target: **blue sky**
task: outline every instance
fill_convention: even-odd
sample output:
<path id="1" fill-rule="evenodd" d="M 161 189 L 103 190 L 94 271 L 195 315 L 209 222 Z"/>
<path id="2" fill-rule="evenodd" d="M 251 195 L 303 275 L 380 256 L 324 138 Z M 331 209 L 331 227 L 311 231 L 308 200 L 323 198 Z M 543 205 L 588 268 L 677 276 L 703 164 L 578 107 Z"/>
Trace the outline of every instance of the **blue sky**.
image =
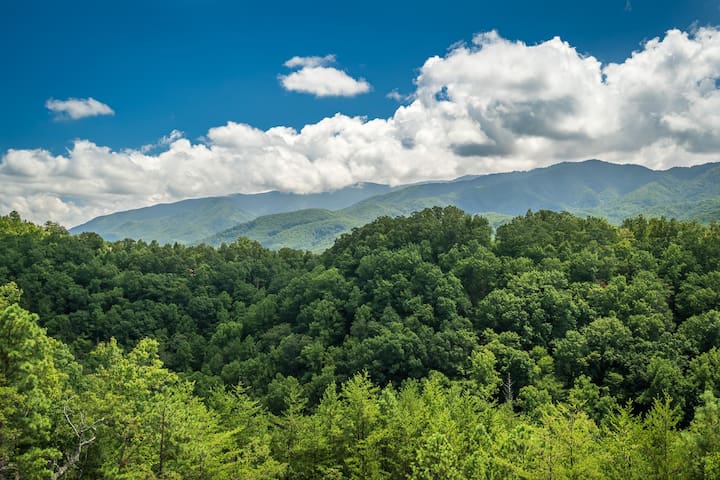
<path id="1" fill-rule="evenodd" d="M 14 209 L 36 221 L 50 219 L 72 224 L 113 210 L 190 197 L 277 189 L 302 192 L 336 188 L 358 181 L 398 183 L 468 174 L 531 168 L 561 161 L 600 157 L 609 161 L 641 163 L 656 168 L 711 161 L 720 150 L 713 113 L 718 107 L 720 0 L 609 0 L 593 2 L 482 1 L 406 2 L 315 2 L 137 1 L 4 1 L 0 3 L 0 180 L 0 211 Z M 629 61 L 633 52 L 643 53 L 636 62 Z M 300 81 L 291 88 L 282 78 Z M 283 64 L 299 56 L 292 69 Z M 325 97 L 307 92 L 330 91 Z"/>
<path id="2" fill-rule="evenodd" d="M 4 72 L 0 77 L 0 152 L 12 148 L 45 148 L 61 153 L 76 138 L 87 138 L 115 149 L 140 147 L 177 128 L 193 138 L 206 134 L 208 129 L 232 120 L 265 129 L 278 125 L 298 127 L 337 113 L 382 117 L 391 116 L 398 104 L 385 96 L 393 89 L 410 94 L 418 67 L 431 55 L 443 55 L 454 42 L 469 40 L 474 33 L 496 29 L 503 37 L 532 44 L 557 36 L 604 62 L 621 61 L 644 40 L 660 35 L 670 28 L 686 29 L 694 22 L 713 25 L 720 23 L 720 1 L 695 0 L 685 1 L 632 0 L 629 9 L 625 0 L 540 2 L 536 1 L 352 2 L 324 1 L 303 2 L 145 1 L 5 1 L 0 4 L 0 63 Z M 367 79 L 373 86 L 371 93 L 351 98 L 321 98 L 283 91 L 276 77 L 286 71 L 282 64 L 293 56 L 325 55 L 335 53 L 339 65 L 353 75 Z M 116 115 L 73 122 L 57 122 L 44 105 L 48 98 L 62 99 L 92 97 L 113 107 Z"/>

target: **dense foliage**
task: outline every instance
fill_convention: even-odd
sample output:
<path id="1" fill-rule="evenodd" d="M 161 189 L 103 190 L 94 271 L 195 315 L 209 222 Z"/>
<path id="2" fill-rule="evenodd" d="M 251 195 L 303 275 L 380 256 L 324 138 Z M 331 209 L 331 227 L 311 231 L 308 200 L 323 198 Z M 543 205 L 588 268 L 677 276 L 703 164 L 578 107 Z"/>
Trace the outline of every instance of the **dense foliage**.
<path id="1" fill-rule="evenodd" d="M 0 218 L 0 446 L 0 479 L 71 478 L 414 478 L 720 478 L 720 226 L 636 217 L 617 228 L 600 219 L 543 211 L 516 218 L 493 233 L 487 221 L 450 207 L 426 209 L 409 217 L 381 218 L 342 237 L 322 256 L 293 250 L 270 251 L 245 238 L 221 247 L 166 245 L 127 240 L 109 243 L 89 232 L 73 236 L 57 225 L 34 226 L 13 214 Z"/>

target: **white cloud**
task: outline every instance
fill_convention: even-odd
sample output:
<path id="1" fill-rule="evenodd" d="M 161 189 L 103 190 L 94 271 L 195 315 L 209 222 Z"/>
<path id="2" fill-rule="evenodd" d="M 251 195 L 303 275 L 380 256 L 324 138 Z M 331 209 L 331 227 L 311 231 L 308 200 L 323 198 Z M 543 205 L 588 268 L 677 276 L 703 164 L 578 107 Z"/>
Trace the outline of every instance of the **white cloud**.
<path id="1" fill-rule="evenodd" d="M 324 57 L 293 57 L 283 64 L 290 69 L 300 67 L 300 69 L 287 75 L 280 75 L 279 79 L 281 84 L 286 90 L 312 94 L 318 97 L 337 96 L 354 96 L 371 91 L 371 86 L 365 79 L 355 79 L 343 71 L 329 65 L 335 62 L 335 55 L 328 55 Z"/>
<path id="2" fill-rule="evenodd" d="M 639 163 L 656 169 L 715 161 L 720 158 L 720 89 L 720 31 L 707 27 L 690 34 L 672 29 L 662 38 L 652 39 L 622 63 L 604 65 L 594 57 L 582 55 L 558 37 L 533 46 L 507 40 L 492 32 L 477 35 L 470 45 L 457 45 L 444 56 L 430 57 L 420 69 L 409 105 L 400 105 L 390 118 L 369 119 L 338 114 L 297 130 L 283 126 L 264 130 L 233 122 L 210 129 L 203 141 L 193 143 L 177 132 L 168 135 L 157 152 L 142 149 L 115 151 L 86 140 L 77 141 L 67 153 L 56 156 L 45 150 L 8 150 L 0 163 L 0 213 L 14 209 L 33 221 L 43 222 L 50 219 L 70 226 L 103 213 L 184 198 L 275 189 L 296 192 L 318 192 L 364 181 L 397 184 L 474 174 L 528 169 L 563 161 L 596 158 L 622 163 Z M 327 67 L 306 65 L 304 69 Z"/>
<path id="3" fill-rule="evenodd" d="M 64 100 L 48 99 L 45 104 L 46 108 L 57 114 L 58 119 L 68 118 L 74 120 L 88 117 L 104 115 L 114 115 L 114 110 L 109 106 L 90 97 L 85 99 L 71 98 Z"/>
<path id="4" fill-rule="evenodd" d="M 386 98 L 388 98 L 396 101 L 399 103 L 403 103 L 411 100 L 414 98 L 412 94 L 407 94 L 405 95 L 400 93 L 397 89 L 393 89 L 393 90 L 386 94 Z"/>
<path id="5" fill-rule="evenodd" d="M 181 130 L 173 129 L 170 133 L 159 138 L 155 143 L 143 145 L 140 149 L 140 153 L 147 153 L 157 148 L 169 145 L 175 141 L 183 137 L 184 134 Z"/>
<path id="6" fill-rule="evenodd" d="M 336 60 L 335 55 L 330 54 L 323 57 L 316 56 L 304 57 L 295 56 L 290 59 L 283 64 L 286 68 L 308 67 L 312 67 L 325 66 L 335 63 Z"/>
<path id="7" fill-rule="evenodd" d="M 175 141 L 183 137 L 183 132 L 174 128 L 169 134 L 164 136 L 160 138 L 158 143 L 162 146 L 169 145 Z"/>

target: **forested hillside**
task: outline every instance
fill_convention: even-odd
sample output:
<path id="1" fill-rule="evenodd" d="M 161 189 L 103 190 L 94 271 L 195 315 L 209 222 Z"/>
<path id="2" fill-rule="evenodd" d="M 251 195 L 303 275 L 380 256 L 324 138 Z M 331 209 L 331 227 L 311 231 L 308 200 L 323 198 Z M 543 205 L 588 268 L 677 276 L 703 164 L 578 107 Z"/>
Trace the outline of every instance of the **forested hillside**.
<path id="1" fill-rule="evenodd" d="M 156 240 L 161 243 L 206 244 L 215 246 L 232 242 L 240 236 L 250 238 L 269 248 L 279 249 L 285 247 L 321 252 L 331 246 L 337 237 L 382 216 L 408 215 L 425 208 L 453 205 L 469 213 L 484 215 L 495 227 L 528 210 L 566 211 L 583 216 L 590 215 L 605 218 L 615 225 L 635 215 L 664 216 L 707 223 L 720 220 L 720 164 L 716 163 L 658 171 L 637 165 L 619 165 L 596 160 L 561 164 L 525 171 L 463 177 L 455 180 L 391 187 L 369 183 L 360 184 L 329 192 L 303 195 L 277 192 L 184 200 L 173 204 L 162 204 L 103 216 L 71 229 L 71 233 L 96 232 L 107 240 L 137 239 Z"/>
<path id="2" fill-rule="evenodd" d="M 466 177 L 448 182 L 435 182 L 409 186 L 387 193 L 374 196 L 342 209 L 332 206 L 322 215 L 310 215 L 308 211 L 268 215 L 245 222 L 203 239 L 205 243 L 216 246 L 233 241 L 239 236 L 249 237 L 270 248 L 287 247 L 321 251 L 331 246 L 338 236 L 382 216 L 406 215 L 429 207 L 453 205 L 467 212 L 485 216 L 496 226 L 530 209 L 539 210 L 567 211 L 582 216 L 590 215 L 605 218 L 617 226 L 625 219 L 642 214 L 650 216 L 664 216 L 707 223 L 720 220 L 720 164 L 706 164 L 693 167 L 656 171 L 637 165 L 620 165 L 594 160 L 558 164 L 525 172 L 514 172 Z M 287 225 L 287 218 L 296 219 L 291 225 Z"/>
<path id="3" fill-rule="evenodd" d="M 331 478 L 339 479 L 600 478 L 627 479 L 720 478 L 720 226 L 665 219 L 630 218 L 617 227 L 601 219 L 547 211 L 529 212 L 492 231 L 487 220 L 451 207 L 435 207 L 401 218 L 384 217 L 342 236 L 322 255 L 287 249 L 273 251 L 245 238 L 218 247 L 169 245 L 130 240 L 107 242 L 94 233 L 71 235 L 57 225 L 35 226 L 10 213 L 0 221 L 0 479 Z"/>
<path id="4" fill-rule="evenodd" d="M 258 217 L 303 209 L 324 208 L 342 209 L 372 196 L 390 192 L 394 188 L 384 185 L 369 183 L 361 183 L 334 191 L 311 194 L 297 194 L 274 191 L 255 194 L 236 194 L 224 196 L 188 199 L 173 203 L 159 204 L 137 209 L 119 212 L 95 218 L 71 229 L 71 233 L 94 232 L 99 233 L 106 239 L 112 241 L 128 238 L 150 241 L 155 240 L 161 243 L 193 243 L 239 224 L 250 221 Z"/>

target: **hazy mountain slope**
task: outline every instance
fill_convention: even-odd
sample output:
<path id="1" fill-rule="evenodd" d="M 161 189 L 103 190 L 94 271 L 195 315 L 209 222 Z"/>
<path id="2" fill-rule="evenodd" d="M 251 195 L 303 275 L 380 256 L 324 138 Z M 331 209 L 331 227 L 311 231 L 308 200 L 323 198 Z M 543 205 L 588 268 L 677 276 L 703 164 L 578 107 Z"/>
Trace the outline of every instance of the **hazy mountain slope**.
<path id="1" fill-rule="evenodd" d="M 200 243 L 215 245 L 232 242 L 239 237 L 247 237 L 255 240 L 269 248 L 277 249 L 285 247 L 315 251 L 321 251 L 330 247 L 338 236 L 381 216 L 396 216 L 410 213 L 418 209 L 389 209 L 369 206 L 358 213 L 348 209 L 336 211 L 314 209 L 263 216 L 203 239 Z M 505 215 L 489 213 L 487 217 L 495 226 L 513 218 Z M 437 205 L 433 203 L 428 206 Z"/>
<path id="2" fill-rule="evenodd" d="M 270 248 L 295 247 L 301 244 L 303 249 L 312 250 L 321 250 L 329 247 L 338 235 L 358 225 L 359 220 L 339 212 L 322 209 L 309 209 L 292 212 L 263 216 L 249 222 L 241 224 L 203 240 L 204 243 L 218 245 L 224 242 L 229 243 L 242 236 L 257 240 L 264 245 Z"/>
<path id="3" fill-rule="evenodd" d="M 317 218 L 305 212 L 265 216 L 206 238 L 204 242 L 215 245 L 235 240 L 239 236 L 248 236 L 271 248 L 286 247 L 319 250 L 329 247 L 337 236 L 383 215 L 392 216 L 403 215 L 432 206 L 455 205 L 469 213 L 487 215 L 492 224 L 497 225 L 514 216 L 532 210 L 546 209 L 607 217 L 612 223 L 641 213 L 654 216 L 664 215 L 682 219 L 696 219 L 703 222 L 720 220 L 720 164 L 710 164 L 689 168 L 676 168 L 666 171 L 654 171 L 637 165 L 618 165 L 593 160 L 579 163 L 565 163 L 531 171 L 468 177 L 449 182 L 428 183 L 410 186 L 382 195 L 371 197 L 347 208 L 333 212 L 325 211 Z M 282 228 L 286 220 L 297 214 L 298 218 L 288 228 Z"/>
<path id="4" fill-rule="evenodd" d="M 186 242 L 212 234 L 231 225 L 248 221 L 256 217 L 251 212 L 238 208 L 231 197 L 213 197 L 212 198 L 192 199 L 170 204 L 162 204 L 98 217 L 86 223 L 70 229 L 71 234 L 89 231 L 96 232 L 109 241 L 120 240 L 126 238 L 143 239 L 148 241 L 155 240 L 161 243 Z"/>
<path id="5" fill-rule="evenodd" d="M 237 194 L 228 196 L 193 199 L 167 204 L 161 204 L 138 209 L 115 213 L 97 218 L 71 229 L 71 233 L 94 231 L 110 241 L 126 238 L 156 240 L 161 243 L 176 242 L 191 243 L 260 216 L 312 208 L 326 208 L 339 209 L 352 205 L 369 197 L 390 192 L 394 188 L 384 185 L 364 183 L 329 192 L 313 194 L 294 194 L 275 191 L 257 194 Z"/>
<path id="6" fill-rule="evenodd" d="M 649 182 L 659 173 L 640 166 L 611 164 L 595 160 L 576 163 L 563 163 L 527 172 L 517 172 L 487 175 L 443 184 L 426 184 L 414 186 L 367 200 L 374 203 L 403 204 L 425 198 L 435 198 L 442 203 L 455 205 L 468 212 L 492 211 L 512 215 L 523 213 L 528 210 L 546 209 L 559 210 L 574 208 L 591 208 L 611 198 L 615 198 L 632 191 Z"/>
<path id="7" fill-rule="evenodd" d="M 428 201 L 426 206 L 420 206 L 416 203 L 403 205 L 408 208 L 388 208 L 378 205 L 365 205 L 357 212 L 354 207 L 333 212 L 326 210 L 315 219 L 315 211 L 309 210 L 264 216 L 208 237 L 198 242 L 216 246 L 233 241 L 242 236 L 258 241 L 266 247 L 276 249 L 286 247 L 314 251 L 321 251 L 330 247 L 338 236 L 382 216 L 393 216 L 406 215 L 424 208 L 439 205 L 448 205 L 436 202 Z M 493 212 L 482 212 L 495 228 L 513 218 L 512 216 Z M 296 215 L 302 219 L 310 219 L 310 221 L 286 221 Z"/>
<path id="8" fill-rule="evenodd" d="M 577 210 L 574 212 L 607 217 L 610 221 L 618 222 L 625 218 L 641 213 L 651 216 L 664 216 L 687 220 L 697 220 L 705 223 L 720 220 L 720 164 L 715 163 L 688 168 L 676 168 L 662 172 L 658 172 L 654 180 L 620 197 L 610 200 L 606 203 L 597 207 L 585 210 Z"/>
<path id="9" fill-rule="evenodd" d="M 663 215 L 706 222 L 720 219 L 720 163 L 709 164 L 688 168 L 675 168 L 665 171 L 654 171 L 641 166 L 612 164 L 596 160 L 559 164 L 526 172 L 517 172 L 463 177 L 449 182 L 431 182 L 395 188 L 374 184 L 362 184 L 332 192 L 303 195 L 273 192 L 189 200 L 108 215 L 74 228 L 71 232 L 94 231 L 110 240 L 128 237 L 169 242 L 220 244 L 233 241 L 239 236 L 246 236 L 272 248 L 288 247 L 313 250 L 321 250 L 330 246 L 337 236 L 381 216 L 406 215 L 426 207 L 454 205 L 469 213 L 480 214 L 487 212 L 495 226 L 507 218 L 533 210 L 545 209 L 606 217 L 613 222 L 641 213 L 657 216 Z"/>

